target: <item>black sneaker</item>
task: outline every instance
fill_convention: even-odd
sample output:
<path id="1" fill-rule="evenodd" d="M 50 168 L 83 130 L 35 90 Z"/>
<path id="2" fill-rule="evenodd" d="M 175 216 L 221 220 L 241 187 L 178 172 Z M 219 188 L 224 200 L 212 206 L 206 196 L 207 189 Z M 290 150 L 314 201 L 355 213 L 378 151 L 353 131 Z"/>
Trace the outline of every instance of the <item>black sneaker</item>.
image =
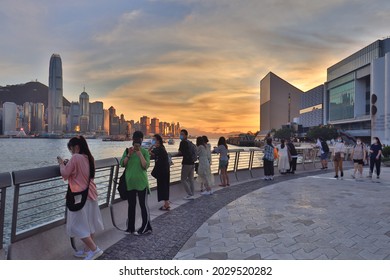
<path id="1" fill-rule="evenodd" d="M 340 177 L 343 177 L 344 173 L 342 171 L 340 175 L 342 176 Z"/>
<path id="2" fill-rule="evenodd" d="M 377 175 L 377 179 L 380 179 L 379 175 L 378 177 Z"/>
<path id="3" fill-rule="evenodd" d="M 338 179 L 340 177 L 337 175 L 335 175 L 334 178 Z"/>

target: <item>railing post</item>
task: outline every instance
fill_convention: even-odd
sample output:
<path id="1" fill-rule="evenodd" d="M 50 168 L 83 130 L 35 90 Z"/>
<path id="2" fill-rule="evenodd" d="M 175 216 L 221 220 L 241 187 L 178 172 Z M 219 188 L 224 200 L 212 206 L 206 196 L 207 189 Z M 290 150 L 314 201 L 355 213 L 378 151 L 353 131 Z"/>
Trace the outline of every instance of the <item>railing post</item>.
<path id="1" fill-rule="evenodd" d="M 21 185 L 18 184 L 14 185 L 14 195 L 13 210 L 12 217 L 11 236 L 11 243 L 14 243 L 16 238 L 17 228 L 18 213 L 19 199 L 20 186 Z"/>
<path id="2" fill-rule="evenodd" d="M 254 156 L 255 151 L 254 150 L 250 150 L 249 165 L 249 169 L 251 177 L 252 179 L 253 177 L 252 170 L 253 166 Z"/>
<path id="3" fill-rule="evenodd" d="M 112 179 L 113 183 L 113 185 L 111 195 L 111 201 L 109 205 L 111 218 L 112 223 L 115 228 L 121 231 L 125 231 L 124 230 L 119 228 L 116 223 L 115 220 L 115 216 L 113 206 L 114 206 L 116 190 L 117 188 L 119 172 L 120 166 L 118 161 L 118 164 L 112 168 L 116 167 L 115 168 L 115 174 Z"/>
<path id="4" fill-rule="evenodd" d="M 234 171 L 233 169 L 237 182 L 238 180 L 239 182 L 237 173 L 239 160 L 240 154 L 240 153 L 238 150 L 236 153 L 234 167 Z"/>
<path id="5" fill-rule="evenodd" d="M 114 166 L 111 166 L 110 171 L 109 179 L 109 183 L 107 193 L 106 204 L 109 205 L 110 201 L 111 192 L 112 188 L 113 175 L 114 171 Z"/>
<path id="6" fill-rule="evenodd" d="M 6 189 L 7 188 L 0 188 L 0 194 L 1 192 L 0 201 L 0 249 L 4 248 L 3 247 L 4 227 L 5 211 Z"/>

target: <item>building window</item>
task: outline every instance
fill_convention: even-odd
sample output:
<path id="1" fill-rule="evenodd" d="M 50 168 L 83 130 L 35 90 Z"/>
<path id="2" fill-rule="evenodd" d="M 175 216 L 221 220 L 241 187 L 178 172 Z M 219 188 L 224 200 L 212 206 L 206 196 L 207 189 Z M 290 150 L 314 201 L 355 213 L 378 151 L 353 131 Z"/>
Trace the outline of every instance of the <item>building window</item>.
<path id="1" fill-rule="evenodd" d="M 350 119 L 354 117 L 354 112 L 355 90 L 355 81 L 349 82 L 329 90 L 329 117 L 330 121 L 334 121 L 346 119 Z"/>

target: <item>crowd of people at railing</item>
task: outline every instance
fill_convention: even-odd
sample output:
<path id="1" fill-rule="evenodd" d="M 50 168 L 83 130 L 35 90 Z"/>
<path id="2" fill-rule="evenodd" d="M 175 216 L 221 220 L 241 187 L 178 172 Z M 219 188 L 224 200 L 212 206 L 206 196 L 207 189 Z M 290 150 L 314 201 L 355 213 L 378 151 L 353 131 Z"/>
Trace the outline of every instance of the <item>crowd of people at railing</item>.
<path id="1" fill-rule="evenodd" d="M 67 209 L 67 234 L 71 237 L 81 239 L 85 247 L 75 253 L 75 257 L 81 257 L 87 260 L 99 258 L 103 253 L 94 240 L 94 233 L 103 229 L 103 224 L 97 200 L 98 194 L 94 181 L 95 173 L 94 159 L 85 139 L 81 136 L 71 138 L 67 147 L 73 156 L 68 160 L 58 159 L 61 175 L 69 184 L 66 201 Z M 126 148 L 120 160 L 120 166 L 124 167 L 126 198 L 128 202 L 128 209 L 126 234 L 138 235 L 149 234 L 153 232 L 148 204 L 148 196 L 150 192 L 147 170 L 150 165 L 150 159 L 155 161 L 151 175 L 157 180 L 157 200 L 164 203 L 159 209 L 163 211 L 170 211 L 170 170 L 171 160 L 164 146 L 162 137 L 156 133 L 153 137 L 152 145 L 148 150 L 140 146 L 144 137 L 142 132 L 136 131 L 133 135 L 133 141 L 131 146 Z M 181 181 L 187 194 L 184 199 L 193 200 L 195 196 L 194 173 L 198 172 L 197 181 L 200 185 L 201 195 L 213 195 L 214 177 L 211 171 L 212 159 L 212 153 L 219 154 L 219 166 L 221 182 L 218 186 L 225 187 L 230 186 L 229 177 L 227 171 L 230 157 L 225 137 L 220 137 L 217 146 L 212 148 L 206 136 L 198 137 L 195 144 L 188 140 L 188 132 L 183 129 L 180 133 L 181 140 L 178 152 L 182 156 Z M 274 164 L 277 159 L 280 174 L 294 174 L 296 169 L 298 153 L 291 139 L 282 139 L 278 145 L 274 145 L 272 137 L 267 137 L 263 152 L 264 180 L 274 180 Z M 353 179 L 359 172 L 360 179 L 363 175 L 363 164 L 370 158 L 370 175 L 375 165 L 378 179 L 380 175 L 380 165 L 382 150 L 382 145 L 377 137 L 367 152 L 366 147 L 359 138 L 352 149 L 351 158 L 354 163 Z M 329 153 L 331 153 L 335 169 L 335 178 L 344 178 L 343 165 L 346 152 L 346 148 L 341 137 L 337 137 L 332 153 L 325 139 L 319 138 L 313 147 L 318 147 L 323 171 L 328 168 Z M 141 211 L 142 223 L 140 228 L 135 229 L 137 198 Z"/>

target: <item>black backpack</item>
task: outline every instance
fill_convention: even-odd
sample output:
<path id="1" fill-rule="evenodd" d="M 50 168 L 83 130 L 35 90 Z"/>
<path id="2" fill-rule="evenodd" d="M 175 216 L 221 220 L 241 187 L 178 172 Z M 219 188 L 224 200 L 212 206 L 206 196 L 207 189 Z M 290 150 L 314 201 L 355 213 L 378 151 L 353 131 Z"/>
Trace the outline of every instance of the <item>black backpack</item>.
<path id="1" fill-rule="evenodd" d="M 198 158 L 197 153 L 197 149 L 196 145 L 189 140 L 187 140 L 189 153 L 190 153 L 191 158 L 193 162 L 196 162 Z"/>
<path id="2" fill-rule="evenodd" d="M 325 153 L 328 153 L 329 152 L 329 148 L 326 142 L 327 141 L 322 141 L 321 144 L 322 148 Z"/>

